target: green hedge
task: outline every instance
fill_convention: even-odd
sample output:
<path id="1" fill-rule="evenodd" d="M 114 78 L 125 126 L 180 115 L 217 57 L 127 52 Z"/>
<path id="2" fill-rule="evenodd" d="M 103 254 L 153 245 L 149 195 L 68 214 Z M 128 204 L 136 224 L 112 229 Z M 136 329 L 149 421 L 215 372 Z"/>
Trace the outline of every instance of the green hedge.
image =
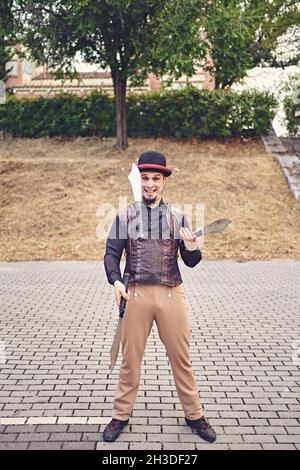
<path id="1" fill-rule="evenodd" d="M 227 137 L 243 134 L 257 135 L 265 132 L 270 128 L 276 105 L 276 100 L 272 95 L 255 91 L 238 93 L 237 92 L 220 90 L 215 91 L 201 90 L 189 86 L 181 90 L 150 92 L 139 95 L 130 95 L 127 100 L 127 117 L 128 135 L 132 137 L 151 137 L 168 136 L 178 138 L 188 138 Z M 0 107 L 0 129 L 14 137 L 69 136 L 81 136 L 98 135 L 107 137 L 115 135 L 116 129 L 115 123 L 114 100 L 103 93 L 96 92 L 86 97 L 80 97 L 68 94 L 58 95 L 52 98 L 22 99 L 8 98 L 7 103 Z"/>
<path id="2" fill-rule="evenodd" d="M 17 137 L 68 136 L 78 136 L 99 135 L 106 136 L 115 134 L 115 124 L 113 100 L 103 93 L 94 93 L 86 97 L 81 97 L 70 94 L 61 94 L 51 98 L 43 98 L 43 97 L 32 99 L 27 98 L 17 99 L 13 97 L 8 98 L 6 104 L 0 107 L 0 129 L 13 137 Z"/>
<path id="3" fill-rule="evenodd" d="M 265 132 L 270 128 L 272 120 L 275 114 L 274 109 L 277 103 L 273 95 L 253 91 L 239 93 L 228 90 L 217 90 L 212 92 L 207 90 L 199 90 L 193 87 L 186 87 L 186 89 L 131 96 L 128 100 L 128 135 L 150 137 L 155 136 L 173 136 L 177 138 L 188 138 L 193 137 L 199 139 L 209 137 L 227 137 L 242 134 L 260 134 Z"/>

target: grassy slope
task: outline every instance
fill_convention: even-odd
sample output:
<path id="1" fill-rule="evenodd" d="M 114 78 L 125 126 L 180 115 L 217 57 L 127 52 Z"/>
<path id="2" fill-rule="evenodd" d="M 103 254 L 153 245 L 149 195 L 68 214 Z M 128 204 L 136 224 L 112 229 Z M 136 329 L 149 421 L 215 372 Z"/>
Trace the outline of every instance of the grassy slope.
<path id="1" fill-rule="evenodd" d="M 182 142 L 166 139 L 132 139 L 127 150 L 123 153 L 113 149 L 113 139 L 108 139 L 102 142 L 95 138 L 78 138 L 67 142 L 60 139 L 8 140 L 0 141 L 0 179 L 1 183 L 0 202 L 0 260 L 102 259 L 104 251 L 105 242 L 97 237 L 96 229 L 100 227 L 100 211 L 106 201 L 118 208 L 118 196 L 125 195 L 131 203 L 131 191 L 127 176 L 132 162 L 145 149 L 154 148 L 164 152 L 167 156 L 169 166 L 178 168 L 168 180 L 164 198 L 169 203 L 204 204 L 205 225 L 218 218 L 230 218 L 233 222 L 222 235 L 207 236 L 201 243 L 204 259 L 234 259 L 238 260 L 288 258 L 300 259 L 300 226 L 299 207 L 292 196 L 278 166 L 269 154 L 265 153 L 260 139 L 251 139 L 244 143 L 237 139 L 222 141 Z"/>

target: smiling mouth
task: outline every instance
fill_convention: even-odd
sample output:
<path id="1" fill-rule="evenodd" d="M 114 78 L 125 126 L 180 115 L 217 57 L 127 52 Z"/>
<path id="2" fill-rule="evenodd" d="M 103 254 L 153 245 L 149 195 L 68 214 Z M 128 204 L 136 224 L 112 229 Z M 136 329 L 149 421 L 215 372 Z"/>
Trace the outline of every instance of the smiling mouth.
<path id="1" fill-rule="evenodd" d="M 156 193 L 156 191 L 149 191 L 145 190 L 145 193 L 149 195 L 152 195 Z"/>

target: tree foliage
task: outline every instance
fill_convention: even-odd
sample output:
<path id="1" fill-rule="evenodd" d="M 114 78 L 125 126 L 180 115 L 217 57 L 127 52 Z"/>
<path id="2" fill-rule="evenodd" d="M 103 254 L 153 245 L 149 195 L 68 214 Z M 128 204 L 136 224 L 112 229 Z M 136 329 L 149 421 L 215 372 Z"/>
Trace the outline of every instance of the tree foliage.
<path id="1" fill-rule="evenodd" d="M 193 75 L 195 61 L 205 54 L 204 43 L 201 38 L 197 17 L 201 0 L 55 0 L 47 1 L 21 0 L 17 3 L 22 7 L 26 31 L 25 41 L 30 49 L 32 57 L 40 63 L 44 63 L 58 75 L 75 72 L 73 67 L 74 59 L 78 53 L 87 63 L 96 64 L 102 68 L 110 70 L 114 85 L 117 120 L 117 144 L 122 148 L 127 147 L 126 132 L 126 90 L 128 78 L 133 77 L 135 81 L 144 80 L 150 71 L 159 74 L 168 73 L 177 77 L 183 74 Z"/>
<path id="2" fill-rule="evenodd" d="M 268 65 L 272 67 L 283 67 L 299 63 L 300 57 L 300 13 L 299 0 L 213 0 L 206 3 L 203 27 L 206 33 L 208 48 L 213 64 L 210 64 L 205 68 L 215 75 L 216 87 L 228 88 L 235 82 L 245 77 L 248 70 L 261 65 Z"/>
<path id="3" fill-rule="evenodd" d="M 0 0 L 0 80 L 5 81 L 7 80 L 10 71 L 7 67 L 7 64 L 14 54 L 14 46 L 16 38 L 16 21 L 14 17 L 13 8 L 13 0 Z"/>

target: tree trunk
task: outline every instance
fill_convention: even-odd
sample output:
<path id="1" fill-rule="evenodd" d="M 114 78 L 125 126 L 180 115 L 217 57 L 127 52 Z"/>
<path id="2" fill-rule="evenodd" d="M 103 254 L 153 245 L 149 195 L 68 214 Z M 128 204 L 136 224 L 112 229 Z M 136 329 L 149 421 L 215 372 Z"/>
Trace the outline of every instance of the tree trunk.
<path id="1" fill-rule="evenodd" d="M 119 70 L 115 70 L 117 71 L 112 72 L 112 76 L 114 87 L 115 106 L 116 118 L 116 126 L 117 130 L 116 137 L 116 147 L 117 147 L 123 150 L 128 147 L 127 129 L 126 112 L 126 96 L 127 78 L 122 78 Z"/>

